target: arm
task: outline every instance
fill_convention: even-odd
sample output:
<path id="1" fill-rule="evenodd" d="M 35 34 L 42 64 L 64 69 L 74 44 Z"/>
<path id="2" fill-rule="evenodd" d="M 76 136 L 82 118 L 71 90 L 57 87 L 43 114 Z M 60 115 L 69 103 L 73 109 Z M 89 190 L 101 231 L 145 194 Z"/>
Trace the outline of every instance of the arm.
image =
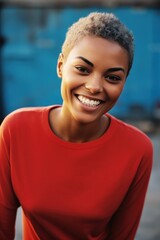
<path id="1" fill-rule="evenodd" d="M 16 213 L 16 209 L 9 209 L 4 206 L 1 203 L 0 206 L 0 239 L 3 240 L 13 240 L 15 235 L 15 223 Z"/>
<path id="2" fill-rule="evenodd" d="M 0 127 L 0 239 L 3 240 L 12 240 L 14 239 L 15 231 L 15 224 L 16 212 L 19 205 L 12 186 L 11 175 L 9 159 L 9 132 L 7 127 L 6 125 L 6 129 L 2 124 Z"/>
<path id="3" fill-rule="evenodd" d="M 152 149 L 152 145 L 149 143 L 145 153 L 141 161 L 134 179 L 123 201 L 113 216 L 110 223 L 110 231 L 109 238 L 106 239 L 109 240 L 133 240 L 135 236 L 139 223 L 142 212 L 143 207 L 147 189 L 149 181 L 152 165 L 152 155 L 153 150 Z"/>

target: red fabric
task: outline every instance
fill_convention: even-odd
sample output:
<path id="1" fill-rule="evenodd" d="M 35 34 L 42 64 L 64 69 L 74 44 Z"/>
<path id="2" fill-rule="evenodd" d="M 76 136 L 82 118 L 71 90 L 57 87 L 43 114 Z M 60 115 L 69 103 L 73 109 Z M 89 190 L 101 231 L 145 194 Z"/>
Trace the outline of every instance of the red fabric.
<path id="1" fill-rule="evenodd" d="M 65 142 L 54 135 L 49 126 L 48 119 L 50 107 L 42 108 L 28 108 L 19 110 L 12 113 L 6 118 L 1 126 L 0 137 L 0 240 L 12 240 L 14 233 L 14 220 L 17 207 L 22 205 L 24 222 L 24 240 L 75 240 L 133 240 L 138 226 L 151 170 L 152 162 L 152 146 L 151 142 L 147 136 L 135 128 L 124 123 L 109 115 L 111 122 L 110 126 L 106 133 L 100 138 L 91 142 L 81 143 L 77 143 Z"/>

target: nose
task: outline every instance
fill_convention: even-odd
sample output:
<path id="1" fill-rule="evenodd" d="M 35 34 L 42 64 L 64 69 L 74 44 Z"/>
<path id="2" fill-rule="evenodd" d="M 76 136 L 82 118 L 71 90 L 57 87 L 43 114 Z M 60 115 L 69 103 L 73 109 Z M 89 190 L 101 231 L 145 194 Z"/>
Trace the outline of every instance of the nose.
<path id="1" fill-rule="evenodd" d="M 93 94 L 102 92 L 103 91 L 102 80 L 99 78 L 91 78 L 86 82 L 85 87 L 89 92 Z"/>

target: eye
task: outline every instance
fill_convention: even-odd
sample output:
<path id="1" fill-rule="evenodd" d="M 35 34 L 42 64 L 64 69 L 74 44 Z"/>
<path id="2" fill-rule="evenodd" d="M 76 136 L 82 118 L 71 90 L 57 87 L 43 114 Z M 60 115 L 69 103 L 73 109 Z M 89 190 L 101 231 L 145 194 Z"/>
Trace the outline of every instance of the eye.
<path id="1" fill-rule="evenodd" d="M 120 80 L 121 82 L 121 77 L 120 77 L 116 75 L 109 75 L 105 76 L 105 79 L 111 82 L 118 83 Z"/>
<path id="2" fill-rule="evenodd" d="M 85 67 L 81 66 L 77 66 L 75 67 L 80 73 L 84 74 L 88 74 L 89 72 L 89 70 Z"/>

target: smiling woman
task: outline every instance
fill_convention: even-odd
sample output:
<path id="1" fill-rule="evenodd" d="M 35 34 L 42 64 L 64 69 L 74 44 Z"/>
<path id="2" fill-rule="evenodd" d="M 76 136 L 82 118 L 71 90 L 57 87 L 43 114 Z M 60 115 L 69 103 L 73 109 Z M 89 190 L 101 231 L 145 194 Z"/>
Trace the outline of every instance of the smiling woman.
<path id="1" fill-rule="evenodd" d="M 5 118 L 0 128 L 0 211 L 1 215 L 0 222 L 0 240 L 14 240 L 14 228 L 17 208 L 21 205 L 23 214 L 24 240 L 32 239 L 37 240 L 43 239 L 88 240 L 94 239 L 107 240 L 133 240 L 137 230 L 144 203 L 152 166 L 152 145 L 150 139 L 143 133 L 134 127 L 123 122 L 107 113 L 114 106 L 122 91 L 133 62 L 133 37 L 129 30 L 112 14 L 96 12 L 80 19 L 69 28 L 57 64 L 57 73 L 61 79 L 61 93 L 63 100 L 62 106 L 57 105 L 37 108 L 25 108 L 14 111 Z"/>
<path id="2" fill-rule="evenodd" d="M 57 127 L 56 131 L 61 137 L 65 139 L 64 135 L 60 133 L 61 129 L 60 126 L 64 127 L 65 123 L 70 126 L 81 124 L 82 122 L 86 124 L 78 135 L 80 141 L 89 141 L 89 138 L 96 138 L 100 136 L 105 132 L 109 119 L 104 113 L 108 112 L 116 102 L 124 86 L 128 70 L 128 55 L 126 50 L 117 43 L 100 37 L 90 36 L 86 36 L 73 47 L 66 58 L 61 54 L 58 61 L 58 68 L 57 66 L 58 75 L 62 80 L 61 90 L 63 101 L 63 106 L 60 115 L 58 115 L 59 109 L 53 111 L 56 117 L 52 115 L 52 119 L 59 123 Z M 60 123 L 62 114 L 65 116 L 65 122 Z M 103 118 L 103 124 L 100 124 L 102 120 Z M 89 134 L 89 126 L 91 130 Z"/>

